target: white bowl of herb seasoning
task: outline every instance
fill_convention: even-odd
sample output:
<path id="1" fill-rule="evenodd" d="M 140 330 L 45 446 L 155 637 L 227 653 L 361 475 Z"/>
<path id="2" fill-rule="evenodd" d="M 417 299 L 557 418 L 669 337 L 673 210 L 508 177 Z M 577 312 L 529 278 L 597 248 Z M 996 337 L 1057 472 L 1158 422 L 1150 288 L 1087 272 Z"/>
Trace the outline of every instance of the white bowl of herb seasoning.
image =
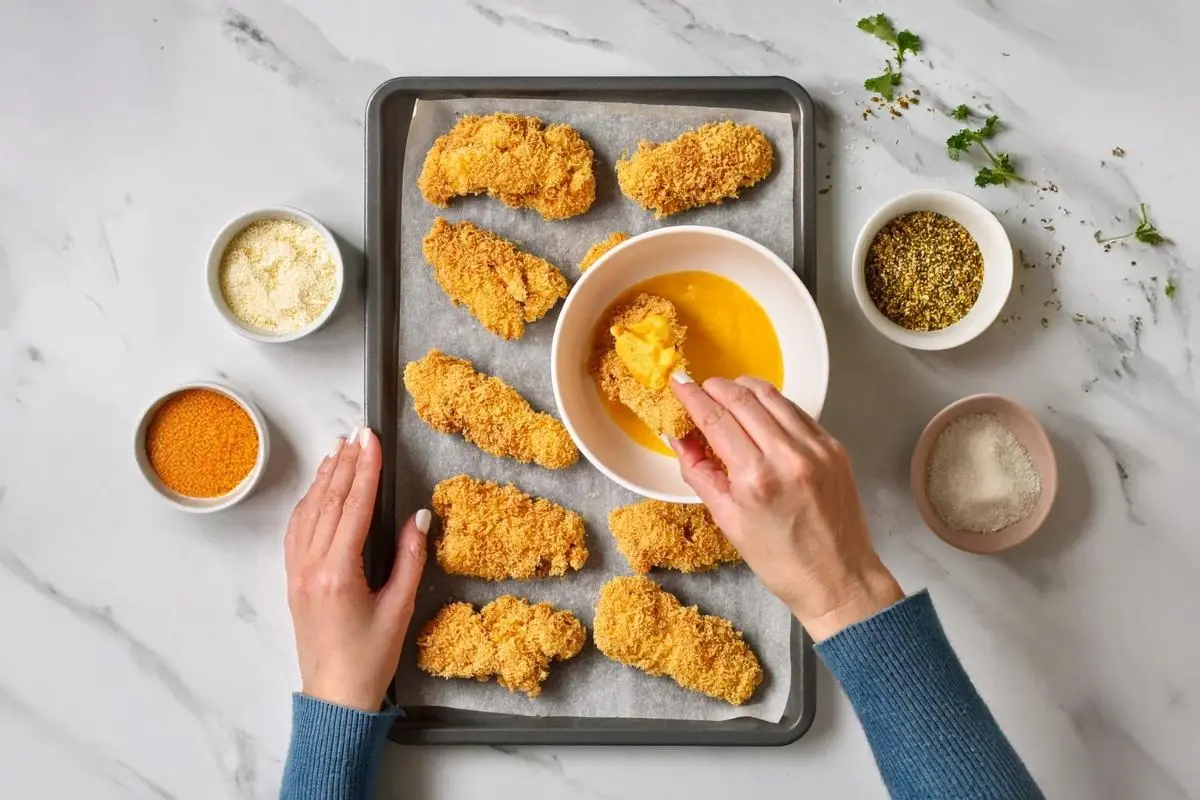
<path id="1" fill-rule="evenodd" d="M 872 215 L 858 236 L 853 257 L 853 289 L 863 314 L 876 330 L 895 342 L 913 349 L 940 350 L 956 347 L 977 337 L 997 318 L 1011 291 L 1014 269 L 1012 244 L 999 220 L 983 206 L 967 196 L 947 190 L 923 188 L 890 201 Z"/>
<path id="2" fill-rule="evenodd" d="M 322 327 L 332 315 L 342 294 L 344 282 L 344 264 L 337 241 L 327 228 L 308 213 L 289 207 L 279 206 L 253 210 L 230 220 L 215 237 L 209 252 L 207 264 L 207 284 L 214 306 L 228 325 L 239 333 L 255 341 L 276 343 L 296 340 Z"/>

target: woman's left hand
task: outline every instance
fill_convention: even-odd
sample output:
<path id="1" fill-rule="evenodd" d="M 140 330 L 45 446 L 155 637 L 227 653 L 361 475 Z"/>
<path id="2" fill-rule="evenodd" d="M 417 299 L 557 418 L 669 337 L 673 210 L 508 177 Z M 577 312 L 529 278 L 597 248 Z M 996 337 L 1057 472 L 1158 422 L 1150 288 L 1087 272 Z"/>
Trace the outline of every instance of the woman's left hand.
<path id="1" fill-rule="evenodd" d="M 394 566 L 387 584 L 377 592 L 371 592 L 364 574 L 362 552 L 374 508 L 382 460 L 380 442 L 368 428 L 348 439 L 339 436 L 330 454 L 322 461 L 312 485 L 294 510 L 284 539 L 289 605 L 293 619 L 303 694 L 332 703 L 369 712 L 378 711 L 398 663 L 401 649 L 413 612 L 414 599 L 424 564 L 430 512 L 423 509 L 408 520 L 399 536 Z"/>

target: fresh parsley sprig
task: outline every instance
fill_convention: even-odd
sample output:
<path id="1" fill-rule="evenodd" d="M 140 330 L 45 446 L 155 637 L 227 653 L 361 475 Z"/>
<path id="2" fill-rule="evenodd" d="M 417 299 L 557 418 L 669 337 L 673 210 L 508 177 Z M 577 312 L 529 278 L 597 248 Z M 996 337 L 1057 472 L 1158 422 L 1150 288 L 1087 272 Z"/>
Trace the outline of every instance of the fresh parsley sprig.
<path id="1" fill-rule="evenodd" d="M 907 30 L 897 32 L 893 24 L 887 16 L 881 13 L 873 16 L 863 18 L 858 21 L 857 25 L 859 29 L 872 35 L 891 45 L 896 51 L 897 67 L 903 66 L 906 52 L 915 55 L 921 51 L 923 44 L 919 36 Z"/>
<path id="2" fill-rule="evenodd" d="M 1133 231 L 1125 234 L 1103 239 L 1099 230 L 1094 233 L 1094 237 L 1097 243 L 1106 244 L 1132 237 L 1141 242 L 1154 246 L 1170 241 L 1160 233 L 1148 219 L 1146 203 L 1139 203 L 1139 222 Z"/>
<path id="3" fill-rule="evenodd" d="M 886 62 L 884 74 L 864 80 L 864 88 L 875 93 L 889 102 L 894 101 L 896 88 L 901 82 L 902 78 L 900 70 L 907 54 L 915 55 L 921 51 L 923 44 L 919 36 L 907 30 L 897 32 L 893 24 L 887 16 L 882 13 L 860 19 L 857 24 L 858 28 L 891 45 L 895 52 L 896 65 L 894 69 L 890 59 Z"/>
<path id="4" fill-rule="evenodd" d="M 953 160 L 958 160 L 975 145 L 987 156 L 992 165 L 979 168 L 975 178 L 975 184 L 980 187 L 996 185 L 1009 186 L 1012 182 L 1023 183 L 1027 182 L 1016 170 L 1008 153 L 998 151 L 994 152 L 984 143 L 996 135 L 998 129 L 999 119 L 997 115 L 990 115 L 979 129 L 964 128 L 949 137 L 946 142 L 948 156 Z"/>
<path id="5" fill-rule="evenodd" d="M 900 83 L 902 78 L 900 73 L 893 71 L 890 59 L 886 64 L 885 72 L 877 77 L 869 78 L 864 81 L 864 88 L 879 95 L 888 102 L 894 101 L 895 89 Z"/>
<path id="6" fill-rule="evenodd" d="M 961 104 L 949 112 L 949 116 L 960 121 L 968 119 L 970 115 L 970 110 L 966 104 Z"/>

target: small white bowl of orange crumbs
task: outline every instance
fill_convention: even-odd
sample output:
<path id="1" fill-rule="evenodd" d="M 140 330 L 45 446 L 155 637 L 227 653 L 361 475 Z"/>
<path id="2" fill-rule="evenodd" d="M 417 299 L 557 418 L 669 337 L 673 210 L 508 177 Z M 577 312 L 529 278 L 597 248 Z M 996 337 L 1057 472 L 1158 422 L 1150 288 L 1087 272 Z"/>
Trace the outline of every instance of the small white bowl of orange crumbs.
<path id="1" fill-rule="evenodd" d="M 134 441 L 135 460 L 147 482 L 156 493 L 174 507 L 187 512 L 208 513 L 228 508 L 248 496 L 261 477 L 269 454 L 268 430 L 264 417 L 252 402 L 229 387 L 209 382 L 194 382 L 178 387 L 155 400 L 143 414 L 136 429 Z"/>
<path id="2" fill-rule="evenodd" d="M 277 343 L 293 341 L 317 330 L 330 319 L 342 295 L 344 283 L 344 264 L 338 243 L 329 230 L 310 214 L 294 208 L 279 206 L 258 209 L 240 215 L 229 221 L 216 236 L 210 248 L 207 264 L 207 285 L 214 306 L 228 325 L 239 333 L 255 341 Z"/>

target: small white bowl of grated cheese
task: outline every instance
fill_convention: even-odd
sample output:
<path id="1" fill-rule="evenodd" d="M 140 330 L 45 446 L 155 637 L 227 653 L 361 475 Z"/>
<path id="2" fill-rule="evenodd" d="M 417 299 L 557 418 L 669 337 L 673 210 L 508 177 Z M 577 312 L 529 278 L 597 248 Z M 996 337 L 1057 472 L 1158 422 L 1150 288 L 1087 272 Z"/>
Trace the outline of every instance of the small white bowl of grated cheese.
<path id="1" fill-rule="evenodd" d="M 344 264 L 337 241 L 327 228 L 306 212 L 285 206 L 260 208 L 240 215 L 229 221 L 219 232 L 212 243 L 207 259 L 207 284 L 214 306 L 229 326 L 239 333 L 256 341 L 274 343 L 294 341 L 322 327 L 332 315 L 343 292 Z"/>

